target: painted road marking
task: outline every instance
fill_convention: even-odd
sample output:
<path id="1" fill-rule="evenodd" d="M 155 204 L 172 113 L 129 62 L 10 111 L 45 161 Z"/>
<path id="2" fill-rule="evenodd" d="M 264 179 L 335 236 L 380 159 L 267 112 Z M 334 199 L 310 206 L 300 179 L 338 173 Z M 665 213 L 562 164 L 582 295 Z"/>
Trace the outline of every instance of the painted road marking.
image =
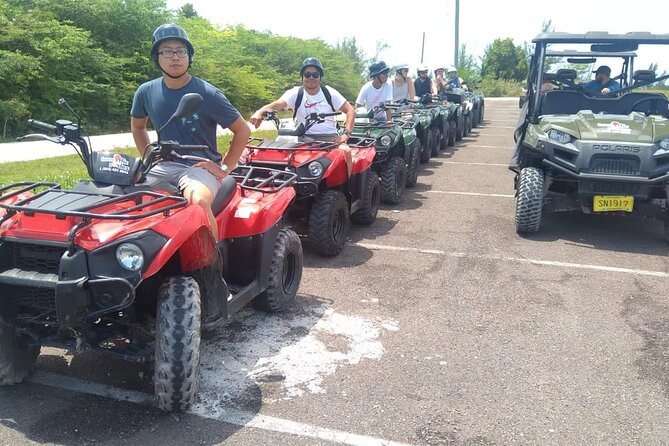
<path id="1" fill-rule="evenodd" d="M 449 164 L 468 165 L 489 166 L 504 167 L 508 167 L 508 164 L 497 163 L 493 163 L 471 162 L 467 162 L 447 161 L 443 161 L 436 159 L 436 161 L 438 161 L 442 163 L 443 164 Z"/>
<path id="2" fill-rule="evenodd" d="M 353 243 L 351 244 L 372 250 L 399 251 L 410 252 L 460 258 L 465 258 L 512 262 L 542 266 L 553 266 L 565 268 L 601 271 L 643 276 L 648 276 L 664 278 L 669 278 L 669 272 L 614 267 L 601 265 L 594 265 L 526 258 L 509 257 L 458 252 L 454 252 L 406 247 L 391 246 L 365 243 Z"/>
<path id="3" fill-rule="evenodd" d="M 489 197 L 510 198 L 515 198 L 515 195 L 503 194 L 478 193 L 470 192 L 448 191 L 429 190 L 425 192 L 431 193 L 446 194 L 458 195 L 479 196 Z"/>
<path id="4" fill-rule="evenodd" d="M 208 416 L 198 413 L 193 414 L 202 418 L 212 419 L 235 425 L 294 435 L 356 446 L 410 446 L 405 443 L 396 442 L 374 437 L 355 434 L 342 431 L 324 428 L 307 424 L 226 407 L 221 412 L 212 416 Z M 125 390 L 76 378 L 36 370 L 27 380 L 34 383 L 77 392 L 95 395 L 107 398 L 139 404 L 153 406 L 153 395 L 135 391 Z"/>

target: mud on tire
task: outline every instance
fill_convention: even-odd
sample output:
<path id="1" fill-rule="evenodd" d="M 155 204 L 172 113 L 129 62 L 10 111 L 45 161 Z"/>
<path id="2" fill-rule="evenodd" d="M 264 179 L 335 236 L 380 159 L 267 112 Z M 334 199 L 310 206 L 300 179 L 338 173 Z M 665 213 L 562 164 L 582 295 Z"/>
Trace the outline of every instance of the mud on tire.
<path id="1" fill-rule="evenodd" d="M 333 256 L 339 253 L 343 248 L 347 238 L 349 226 L 349 207 L 348 202 L 343 193 L 335 190 L 329 190 L 320 193 L 316 196 L 310 212 L 308 233 L 309 239 L 309 245 L 319 254 L 325 256 Z"/>
<path id="2" fill-rule="evenodd" d="M 0 320 L 0 385 L 11 385 L 21 382 L 31 371 L 40 352 L 40 346 L 30 344 L 31 339 L 25 336 L 17 335 L 15 327 L 6 324 Z"/>
<path id="3" fill-rule="evenodd" d="M 294 303 L 302 276 L 303 262 L 303 254 L 301 242 L 298 236 L 293 230 L 286 228 L 281 228 L 278 233 L 273 252 L 270 270 L 268 288 L 252 301 L 252 306 L 256 309 L 268 312 L 285 312 Z"/>
<path id="4" fill-rule="evenodd" d="M 161 286 L 158 293 L 158 305 L 156 317 L 156 339 L 154 385 L 158 408 L 167 411 L 187 411 L 195 401 L 199 384 L 201 304 L 200 299 L 200 290 L 196 280 L 186 276 L 169 277 Z"/>
<path id="5" fill-rule="evenodd" d="M 355 213 L 350 216 L 351 221 L 357 224 L 368 225 L 374 222 L 376 218 L 380 204 L 381 186 L 378 175 L 374 172 L 370 170 L 365 191 L 365 196 L 362 197 L 360 208 Z"/>
<path id="6" fill-rule="evenodd" d="M 384 203 L 391 204 L 399 204 L 404 196 L 406 185 L 406 164 L 403 158 L 395 156 L 393 157 L 384 164 L 382 168 L 381 179 L 381 199 Z"/>
<path id="7" fill-rule="evenodd" d="M 520 234 L 526 234 L 538 232 L 540 226 L 541 220 L 543 202 L 544 174 L 540 169 L 532 167 L 526 167 L 521 170 L 518 186 L 516 201 L 516 214 L 515 218 L 516 232 Z"/>

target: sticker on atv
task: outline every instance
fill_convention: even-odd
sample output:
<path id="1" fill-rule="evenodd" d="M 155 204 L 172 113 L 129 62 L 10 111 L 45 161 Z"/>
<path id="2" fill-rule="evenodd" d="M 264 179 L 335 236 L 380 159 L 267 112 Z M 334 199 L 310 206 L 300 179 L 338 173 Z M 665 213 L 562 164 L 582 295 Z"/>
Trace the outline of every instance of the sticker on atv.
<path id="1" fill-rule="evenodd" d="M 631 129 L 627 124 L 621 123 L 617 121 L 613 121 L 609 124 L 599 123 L 596 125 L 601 128 L 600 131 L 606 133 L 624 134 L 628 135 L 631 134 Z"/>

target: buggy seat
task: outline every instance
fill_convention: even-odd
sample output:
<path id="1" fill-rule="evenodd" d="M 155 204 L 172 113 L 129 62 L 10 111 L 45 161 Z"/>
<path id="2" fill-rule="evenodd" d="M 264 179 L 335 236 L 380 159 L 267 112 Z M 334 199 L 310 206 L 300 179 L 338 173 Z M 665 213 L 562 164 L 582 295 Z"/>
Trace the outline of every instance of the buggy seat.
<path id="1" fill-rule="evenodd" d="M 580 92 L 571 90 L 553 90 L 545 93 L 541 100 L 539 114 L 543 115 L 552 114 L 574 114 L 582 110 L 589 110 L 595 113 L 620 114 L 625 115 L 631 113 L 633 104 L 644 98 L 654 98 L 654 100 L 648 100 L 635 107 L 636 111 L 648 114 L 658 114 L 669 118 L 669 102 L 663 94 L 651 93 L 631 92 L 619 97 L 589 97 Z"/>

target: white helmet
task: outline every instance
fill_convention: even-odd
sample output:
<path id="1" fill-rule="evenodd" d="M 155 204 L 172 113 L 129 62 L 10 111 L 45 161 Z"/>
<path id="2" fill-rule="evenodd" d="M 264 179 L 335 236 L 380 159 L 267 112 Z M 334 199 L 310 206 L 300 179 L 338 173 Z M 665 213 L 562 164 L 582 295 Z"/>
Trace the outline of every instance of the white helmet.
<path id="1" fill-rule="evenodd" d="M 417 70 L 417 72 L 426 71 L 426 72 L 430 70 L 429 69 L 427 65 L 420 65 Z"/>
<path id="2" fill-rule="evenodd" d="M 453 66 L 449 66 L 447 72 L 450 73 L 457 73 L 457 69 Z"/>

